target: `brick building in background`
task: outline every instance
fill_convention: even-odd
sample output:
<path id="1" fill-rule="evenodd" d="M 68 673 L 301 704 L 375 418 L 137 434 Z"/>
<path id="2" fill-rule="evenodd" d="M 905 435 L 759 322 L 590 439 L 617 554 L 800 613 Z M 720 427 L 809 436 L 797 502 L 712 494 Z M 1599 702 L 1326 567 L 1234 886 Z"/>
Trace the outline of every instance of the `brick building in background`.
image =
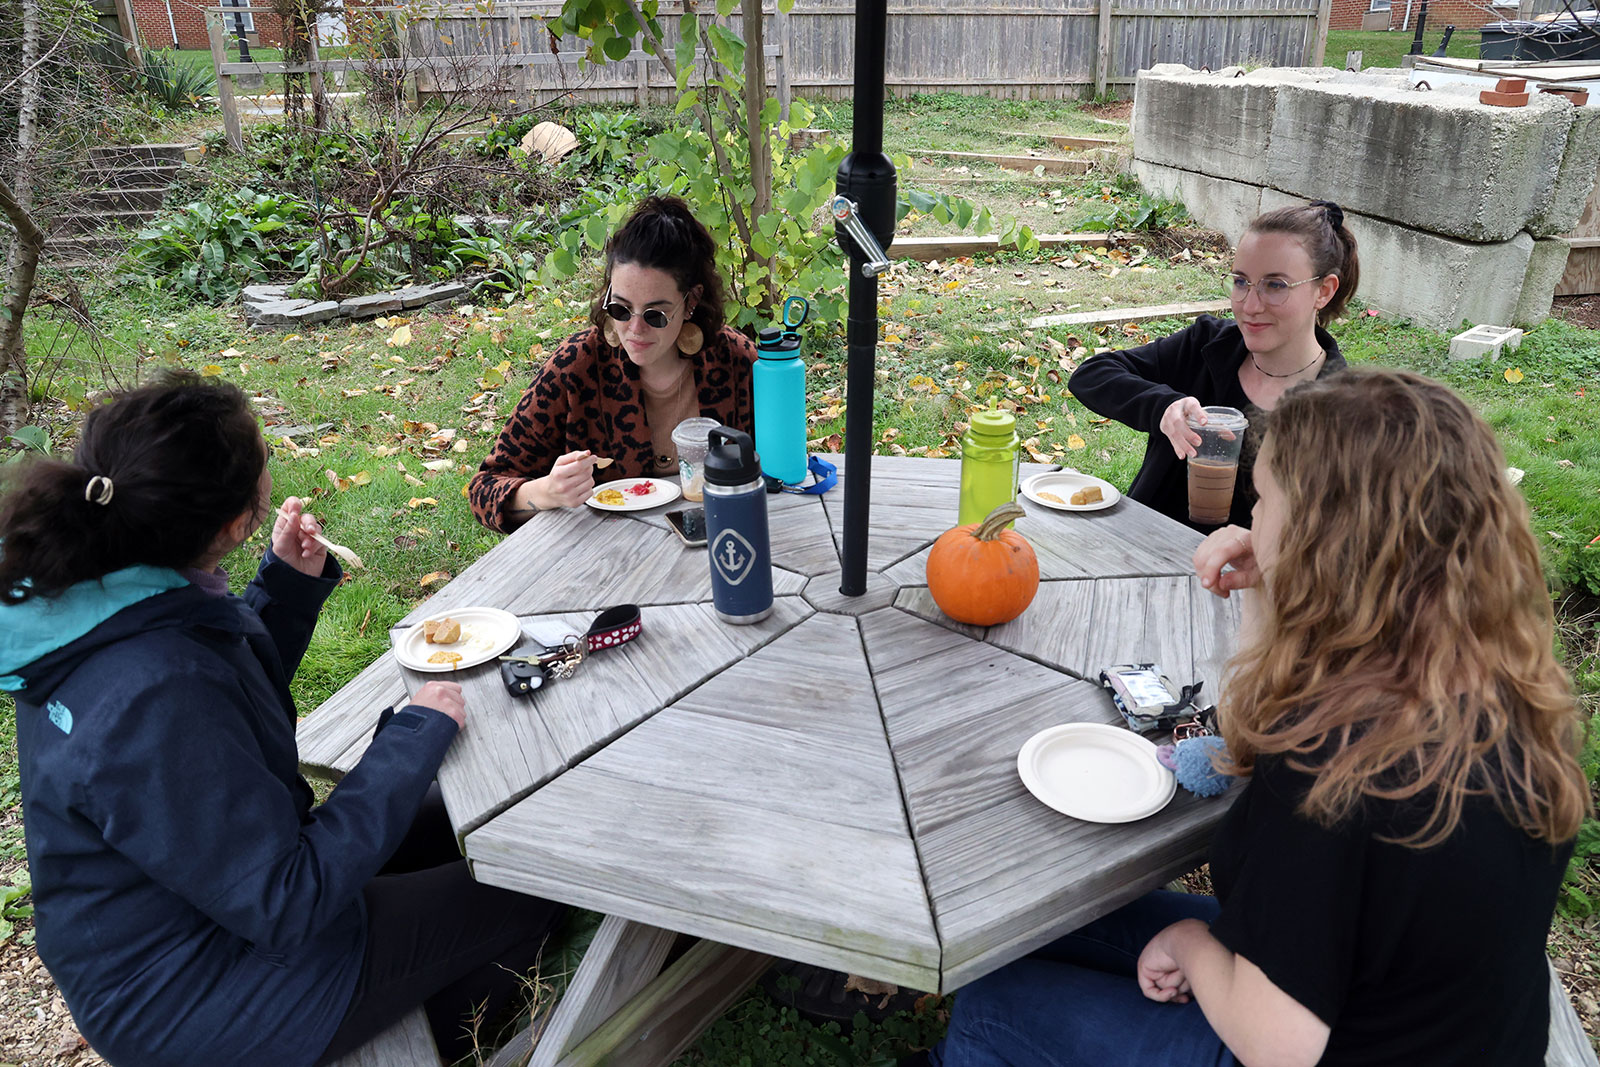
<path id="1" fill-rule="evenodd" d="M 1422 0 L 1381 0 L 1332 0 L 1329 28 L 1333 30 L 1397 30 L 1408 25 L 1407 33 L 1414 29 L 1417 15 Z M 1447 25 L 1453 25 L 1462 31 L 1474 31 L 1491 22 L 1518 17 L 1518 1 L 1498 4 L 1484 0 L 1430 0 L 1426 29 L 1431 49 Z M 1411 22 L 1407 23 L 1408 5 Z"/>
<path id="2" fill-rule="evenodd" d="M 130 0 L 141 43 L 144 48 L 159 49 L 175 48 L 206 50 L 210 48 L 204 9 L 213 6 L 228 6 L 228 0 Z M 260 12 L 246 12 L 241 15 L 247 39 L 252 46 L 259 45 L 277 48 L 281 43 L 281 22 L 277 15 Z M 227 22 L 230 38 L 234 35 L 234 16 L 228 16 Z M 254 0 L 244 6 L 266 7 L 266 0 Z"/>

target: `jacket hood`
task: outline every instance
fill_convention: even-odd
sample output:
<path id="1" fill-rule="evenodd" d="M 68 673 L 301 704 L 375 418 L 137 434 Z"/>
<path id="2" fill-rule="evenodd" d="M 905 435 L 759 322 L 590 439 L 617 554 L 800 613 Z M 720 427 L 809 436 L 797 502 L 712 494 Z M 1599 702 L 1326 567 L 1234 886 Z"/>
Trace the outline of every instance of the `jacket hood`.
<path id="1" fill-rule="evenodd" d="M 53 598 L 33 597 L 18 604 L 0 604 L 0 688 L 38 701 L 88 654 L 136 632 L 196 622 L 198 613 L 206 615 L 203 601 L 212 599 L 196 589 L 175 570 L 138 564 L 73 586 Z"/>

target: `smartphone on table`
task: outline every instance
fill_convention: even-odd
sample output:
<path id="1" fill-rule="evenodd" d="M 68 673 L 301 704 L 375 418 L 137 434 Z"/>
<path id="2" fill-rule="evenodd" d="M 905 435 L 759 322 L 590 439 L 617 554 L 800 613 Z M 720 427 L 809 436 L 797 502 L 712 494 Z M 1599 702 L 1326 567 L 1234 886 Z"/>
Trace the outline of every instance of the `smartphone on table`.
<path id="1" fill-rule="evenodd" d="M 665 517 L 668 523 L 688 547 L 704 547 L 707 543 L 707 534 L 704 508 L 694 508 L 667 513 Z"/>

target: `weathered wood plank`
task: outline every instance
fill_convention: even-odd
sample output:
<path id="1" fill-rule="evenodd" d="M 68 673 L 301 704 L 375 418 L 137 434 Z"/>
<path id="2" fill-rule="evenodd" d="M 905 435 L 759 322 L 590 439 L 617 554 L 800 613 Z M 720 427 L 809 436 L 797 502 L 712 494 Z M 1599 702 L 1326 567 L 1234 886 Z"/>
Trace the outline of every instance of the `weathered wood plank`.
<path id="1" fill-rule="evenodd" d="M 839 557 L 829 522 L 820 498 L 793 494 L 778 494 L 779 499 L 784 497 L 804 502 L 801 506 L 791 505 L 769 508 L 769 530 L 772 558 L 775 564 L 800 574 L 811 576 L 839 569 Z"/>
<path id="2" fill-rule="evenodd" d="M 993 644 L 1093 682 L 1103 664 L 1094 665 L 1090 653 L 1091 632 L 1096 625 L 1094 612 L 1096 583 L 1088 580 L 1042 581 L 1033 603 L 1017 620 L 988 629 L 988 640 Z"/>
<path id="3" fill-rule="evenodd" d="M 1600 1067 L 1591 1043 L 1562 986 L 1553 964 L 1550 964 L 1550 979 L 1549 1000 L 1550 1024 L 1546 1058 L 1546 1067 Z"/>
<path id="4" fill-rule="evenodd" d="M 919 237 L 896 237 L 889 251 L 893 258 L 925 262 L 995 253 L 1001 249 L 999 234 L 979 236 L 965 235 Z M 1074 247 L 1104 247 L 1114 239 L 1110 235 L 1102 233 L 1035 234 L 1041 248 Z"/>
<path id="5" fill-rule="evenodd" d="M 1194 680 L 1204 681 L 1201 704 L 1206 706 L 1218 703 L 1222 696 L 1226 664 L 1236 650 L 1244 594 L 1236 593 L 1224 600 L 1200 586 L 1198 577 L 1191 577 L 1190 588 Z"/>
<path id="6" fill-rule="evenodd" d="M 926 586 L 905 586 L 900 588 L 894 603 L 900 610 L 941 626 L 976 641 L 984 641 L 988 628 L 954 621 L 944 614 L 937 604 Z"/>
<path id="7" fill-rule="evenodd" d="M 1073 174 L 1087 174 L 1093 169 L 1093 164 L 1088 160 L 985 153 L 912 149 L 909 154 L 915 157 L 948 160 L 959 162 L 993 164 L 1005 169 L 1035 172 L 1042 168 L 1044 173 Z"/>
<path id="8" fill-rule="evenodd" d="M 559 1001 L 527 1067 L 554 1067 L 558 1060 L 622 1008 L 660 974 L 667 957 L 679 935 L 675 932 L 632 922 L 616 916 L 606 916 L 589 945 L 569 985 Z"/>
<path id="9" fill-rule="evenodd" d="M 1030 541 L 1039 560 L 1042 579 L 1188 575 L 1193 573 L 1193 553 L 1204 538 L 1197 532 L 1125 497 L 1110 509 L 1090 512 L 1064 512 L 1044 507 L 1020 496 L 1018 501 L 1028 514 L 1016 522 L 1016 529 Z"/>
<path id="10" fill-rule="evenodd" d="M 426 1014 L 422 1007 L 418 1006 L 377 1037 L 359 1049 L 333 1062 L 329 1067 L 440 1067 L 441 1061 Z"/>
<path id="11" fill-rule="evenodd" d="M 1114 308 L 1097 311 L 1047 315 L 1027 321 L 1024 326 L 1035 329 L 1062 326 L 1088 327 L 1175 318 L 1185 318 L 1228 310 L 1232 304 L 1226 299 L 1129 308 Z"/>
<path id="12" fill-rule="evenodd" d="M 296 736 L 301 772 L 309 777 L 337 780 L 352 769 L 369 744 L 379 714 L 384 707 L 401 704 L 410 693 L 391 652 L 384 653 L 297 725 Z"/>
<path id="13" fill-rule="evenodd" d="M 1177 686 L 1194 681 L 1192 625 L 1188 577 L 1158 577 L 1137 579 L 1105 579 L 1094 582 L 1092 616 L 1085 625 L 1088 637 L 1086 652 L 1074 673 L 1093 678 L 1104 666 L 1132 662 L 1156 662 Z"/>
<path id="14" fill-rule="evenodd" d="M 704 940 L 693 947 L 562 1060 L 558 1067 L 665 1067 L 693 1042 L 705 1026 L 724 1012 L 773 963 L 773 957 Z"/>
<path id="15" fill-rule="evenodd" d="M 856 596 L 848 596 L 839 591 L 843 574 L 837 569 L 813 577 L 804 594 L 807 602 L 820 611 L 848 615 L 860 615 L 892 605 L 898 587 L 880 574 L 868 571 L 865 592 Z"/>

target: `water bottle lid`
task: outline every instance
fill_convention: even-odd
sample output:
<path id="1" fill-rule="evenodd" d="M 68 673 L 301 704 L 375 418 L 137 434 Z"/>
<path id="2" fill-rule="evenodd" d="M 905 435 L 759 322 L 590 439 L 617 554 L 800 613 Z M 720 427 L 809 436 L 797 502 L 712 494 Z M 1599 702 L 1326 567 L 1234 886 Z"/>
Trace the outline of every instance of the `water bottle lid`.
<path id="1" fill-rule="evenodd" d="M 988 408 L 973 414 L 970 419 L 970 427 L 974 434 L 984 436 L 1010 436 L 1015 432 L 1016 418 L 1012 412 L 993 408 Z"/>
<path id="2" fill-rule="evenodd" d="M 760 463 L 751 436 L 745 432 L 725 426 L 719 426 L 709 431 L 709 448 L 703 467 L 705 478 L 708 483 L 723 486 L 735 486 L 759 480 L 761 476 Z"/>
<path id="3" fill-rule="evenodd" d="M 798 333 L 775 327 L 764 328 L 758 332 L 757 355 L 762 358 L 788 359 L 797 354 L 800 347 L 800 339 Z"/>

